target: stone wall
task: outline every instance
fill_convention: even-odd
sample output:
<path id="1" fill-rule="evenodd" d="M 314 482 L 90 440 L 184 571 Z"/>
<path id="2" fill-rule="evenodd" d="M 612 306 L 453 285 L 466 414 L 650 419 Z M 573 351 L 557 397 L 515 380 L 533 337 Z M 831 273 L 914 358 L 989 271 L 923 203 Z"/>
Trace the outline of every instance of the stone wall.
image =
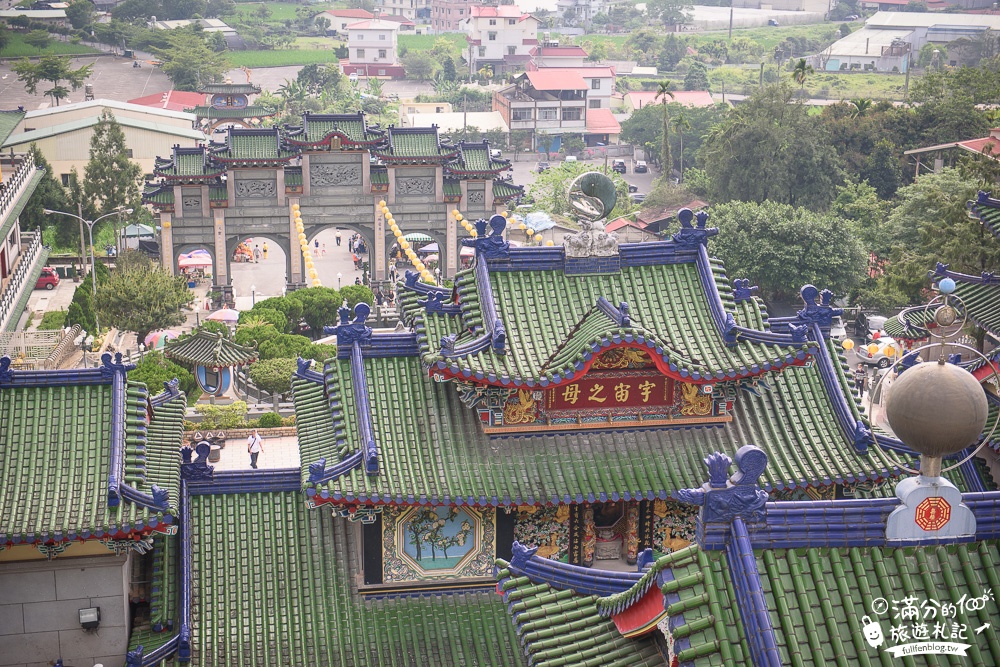
<path id="1" fill-rule="evenodd" d="M 123 665 L 128 641 L 128 614 L 126 587 L 128 559 L 125 555 L 31 561 L 4 564 L 0 570 L 0 665 L 7 667 L 47 667 L 61 657 L 66 665 L 91 665 L 102 662 L 105 666 Z M 99 607 L 101 616 L 98 630 L 86 631 L 80 627 L 78 610 L 89 607 Z"/>

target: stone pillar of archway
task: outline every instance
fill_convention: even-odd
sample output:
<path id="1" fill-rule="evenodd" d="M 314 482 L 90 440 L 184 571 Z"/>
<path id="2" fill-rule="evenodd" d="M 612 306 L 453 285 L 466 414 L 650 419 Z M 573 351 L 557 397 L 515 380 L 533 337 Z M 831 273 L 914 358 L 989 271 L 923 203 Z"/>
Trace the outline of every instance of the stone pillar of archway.
<path id="1" fill-rule="evenodd" d="M 378 204 L 378 201 L 373 201 L 374 229 L 374 251 L 370 255 L 374 260 L 374 280 L 384 280 L 386 277 L 386 267 L 385 218 Z"/>
<path id="2" fill-rule="evenodd" d="M 485 185 L 485 210 L 489 211 L 494 209 L 494 196 L 493 189 L 491 181 L 487 181 Z"/>
<path id="3" fill-rule="evenodd" d="M 288 282 L 292 284 L 301 284 L 305 282 L 303 275 L 303 259 L 298 240 L 298 232 L 296 231 L 294 210 L 292 206 L 299 203 L 299 197 L 289 197 L 288 202 L 289 224 L 288 230 L 289 240 L 289 267 Z"/>
<path id="4" fill-rule="evenodd" d="M 173 257 L 172 218 L 170 213 L 163 211 L 159 215 L 161 229 L 160 240 L 160 246 L 161 262 L 165 270 L 171 275 L 175 275 L 175 270 Z"/>
<path id="5" fill-rule="evenodd" d="M 213 218 L 215 254 L 215 285 L 229 285 L 229 260 L 227 248 L 226 237 L 225 209 L 213 209 Z"/>
<path id="6" fill-rule="evenodd" d="M 438 250 L 443 250 L 444 262 L 444 278 L 453 279 L 458 270 L 459 262 L 460 250 L 458 246 L 458 234 L 457 232 L 458 222 L 451 218 L 449 212 L 450 209 L 446 208 L 444 218 L 446 233 L 446 248 Z"/>

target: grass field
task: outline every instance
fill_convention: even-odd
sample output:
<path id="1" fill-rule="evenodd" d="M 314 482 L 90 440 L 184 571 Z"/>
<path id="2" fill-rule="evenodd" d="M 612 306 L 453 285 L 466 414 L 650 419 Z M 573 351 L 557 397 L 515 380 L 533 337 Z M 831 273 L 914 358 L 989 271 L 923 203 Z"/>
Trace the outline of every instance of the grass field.
<path id="1" fill-rule="evenodd" d="M 444 39 L 452 43 L 459 53 L 467 52 L 468 45 L 464 34 L 458 33 L 447 33 L 440 35 L 415 35 L 417 34 L 400 35 L 398 39 L 398 44 L 401 49 L 404 47 L 408 50 L 418 51 L 431 49 L 438 39 Z"/>
<path id="2" fill-rule="evenodd" d="M 25 57 L 34 57 L 44 55 L 82 55 L 99 53 L 98 51 L 88 46 L 53 40 L 45 49 L 40 50 L 25 43 L 23 39 L 23 34 L 15 32 L 9 32 L 9 43 L 0 51 L 0 58 Z"/>
<path id="3" fill-rule="evenodd" d="M 902 100 L 906 76 L 898 74 L 850 73 L 833 73 L 817 72 L 807 77 L 805 88 L 811 98 L 832 99 L 844 99 L 865 98 L 896 101 Z M 723 66 L 709 71 L 713 93 L 722 92 L 724 81 L 726 92 L 736 94 L 751 94 L 759 85 L 759 69 L 752 67 Z M 775 77 L 797 87 L 789 70 L 782 68 L 779 72 L 773 65 L 768 68 L 765 82 L 773 82 Z M 911 85 L 918 78 L 911 75 Z"/>
<path id="4" fill-rule="evenodd" d="M 815 39 L 827 38 L 831 43 L 838 38 L 832 35 L 839 27 L 841 23 L 831 22 L 830 23 L 781 27 L 766 27 L 739 29 L 733 29 L 733 38 L 748 38 L 759 43 L 767 51 L 773 51 L 774 47 L 786 39 L 793 37 Z M 627 41 L 629 34 L 618 35 L 588 35 L 571 38 L 562 37 L 561 41 L 570 42 L 584 46 L 588 43 L 603 43 L 619 47 Z M 723 31 L 708 31 L 681 34 L 681 36 L 696 48 L 702 44 L 728 39 L 728 33 Z M 862 23 L 858 22 L 851 27 L 858 29 L 862 27 Z"/>
<path id="5" fill-rule="evenodd" d="M 331 38 L 315 37 L 300 37 L 295 40 L 293 49 L 283 50 L 255 51 L 231 51 L 227 55 L 234 67 L 244 66 L 252 68 L 303 65 L 317 63 L 336 63 L 337 59 L 333 50 L 343 42 Z M 415 51 L 432 48 L 436 40 L 443 38 L 453 43 L 459 52 L 466 46 L 465 35 L 454 33 L 442 35 L 401 35 L 398 39 L 399 49 Z"/>
<path id="6" fill-rule="evenodd" d="M 304 5 L 300 4 L 288 2 L 237 2 L 236 7 L 236 12 L 250 15 L 254 15 L 257 8 L 262 3 L 270 10 L 271 14 L 266 21 L 268 23 L 282 23 L 286 20 L 297 20 L 296 10 Z M 333 3 L 309 5 L 309 9 L 317 14 L 325 10 L 333 8 Z"/>

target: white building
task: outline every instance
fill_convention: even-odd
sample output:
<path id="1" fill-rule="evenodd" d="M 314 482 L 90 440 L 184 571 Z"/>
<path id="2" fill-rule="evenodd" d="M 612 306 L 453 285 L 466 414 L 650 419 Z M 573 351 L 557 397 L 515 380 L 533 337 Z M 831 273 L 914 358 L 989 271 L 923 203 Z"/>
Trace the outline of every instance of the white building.
<path id="1" fill-rule="evenodd" d="M 403 75 L 403 70 L 398 61 L 398 39 L 399 23 L 375 18 L 347 25 L 348 37 L 348 60 L 341 63 L 345 74 L 355 73 L 361 76 L 382 76 L 399 77 Z"/>
<path id="2" fill-rule="evenodd" d="M 463 24 L 469 46 L 469 59 L 471 72 L 475 73 L 488 64 L 492 66 L 496 75 L 524 68 L 530 59 L 530 50 L 539 44 L 537 37 L 539 21 L 529 14 L 524 14 L 516 5 L 501 5 L 496 7 L 484 6 L 474 6 L 470 8 L 471 15 Z"/>
<path id="3" fill-rule="evenodd" d="M 400 15 L 412 21 L 427 21 L 430 17 L 430 0 L 375 0 L 375 8 L 383 14 Z"/>

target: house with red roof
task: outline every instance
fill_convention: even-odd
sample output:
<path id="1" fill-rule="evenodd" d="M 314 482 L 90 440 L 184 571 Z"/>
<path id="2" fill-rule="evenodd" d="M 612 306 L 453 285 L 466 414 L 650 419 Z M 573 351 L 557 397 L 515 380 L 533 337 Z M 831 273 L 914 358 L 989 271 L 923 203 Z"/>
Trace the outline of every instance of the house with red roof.
<path id="1" fill-rule="evenodd" d="M 355 74 L 366 77 L 379 77 L 402 78 L 405 74 L 404 68 L 398 61 L 398 46 L 397 36 L 400 29 L 400 23 L 379 18 L 375 18 L 353 23 L 347 26 L 349 58 L 340 61 L 342 72 L 348 75 Z"/>
<path id="2" fill-rule="evenodd" d="M 470 64 L 470 70 L 473 74 L 487 66 L 491 66 L 495 75 L 516 71 L 524 70 L 531 59 L 530 51 L 537 46 L 538 19 L 529 14 L 524 13 L 515 5 L 474 6 L 469 9 L 469 17 L 461 24 L 466 34 L 466 39 L 469 47 L 467 58 Z"/>
<path id="3" fill-rule="evenodd" d="M 529 52 L 532 58 L 529 69 L 538 69 L 546 67 L 583 67 L 588 56 L 587 51 L 580 46 L 562 46 L 546 44 L 532 48 Z"/>
<path id="4" fill-rule="evenodd" d="M 348 25 L 360 21 L 375 18 L 372 13 L 363 9 L 332 9 L 319 13 L 316 18 L 325 18 L 329 20 L 331 24 L 329 29 L 334 35 L 345 33 Z"/>
<path id="5" fill-rule="evenodd" d="M 183 112 L 205 104 L 205 93 L 171 90 L 162 93 L 158 93 L 129 100 L 127 103 L 173 111 Z"/>
<path id="6" fill-rule="evenodd" d="M 945 166 L 946 162 L 954 163 L 957 156 L 964 154 L 963 151 L 984 155 L 995 160 L 1000 160 L 1000 128 L 993 128 L 987 137 L 947 143 L 905 151 L 904 155 L 910 156 L 914 163 L 914 172 L 916 176 L 929 170 L 937 173 Z M 955 149 L 960 149 L 956 153 Z"/>

